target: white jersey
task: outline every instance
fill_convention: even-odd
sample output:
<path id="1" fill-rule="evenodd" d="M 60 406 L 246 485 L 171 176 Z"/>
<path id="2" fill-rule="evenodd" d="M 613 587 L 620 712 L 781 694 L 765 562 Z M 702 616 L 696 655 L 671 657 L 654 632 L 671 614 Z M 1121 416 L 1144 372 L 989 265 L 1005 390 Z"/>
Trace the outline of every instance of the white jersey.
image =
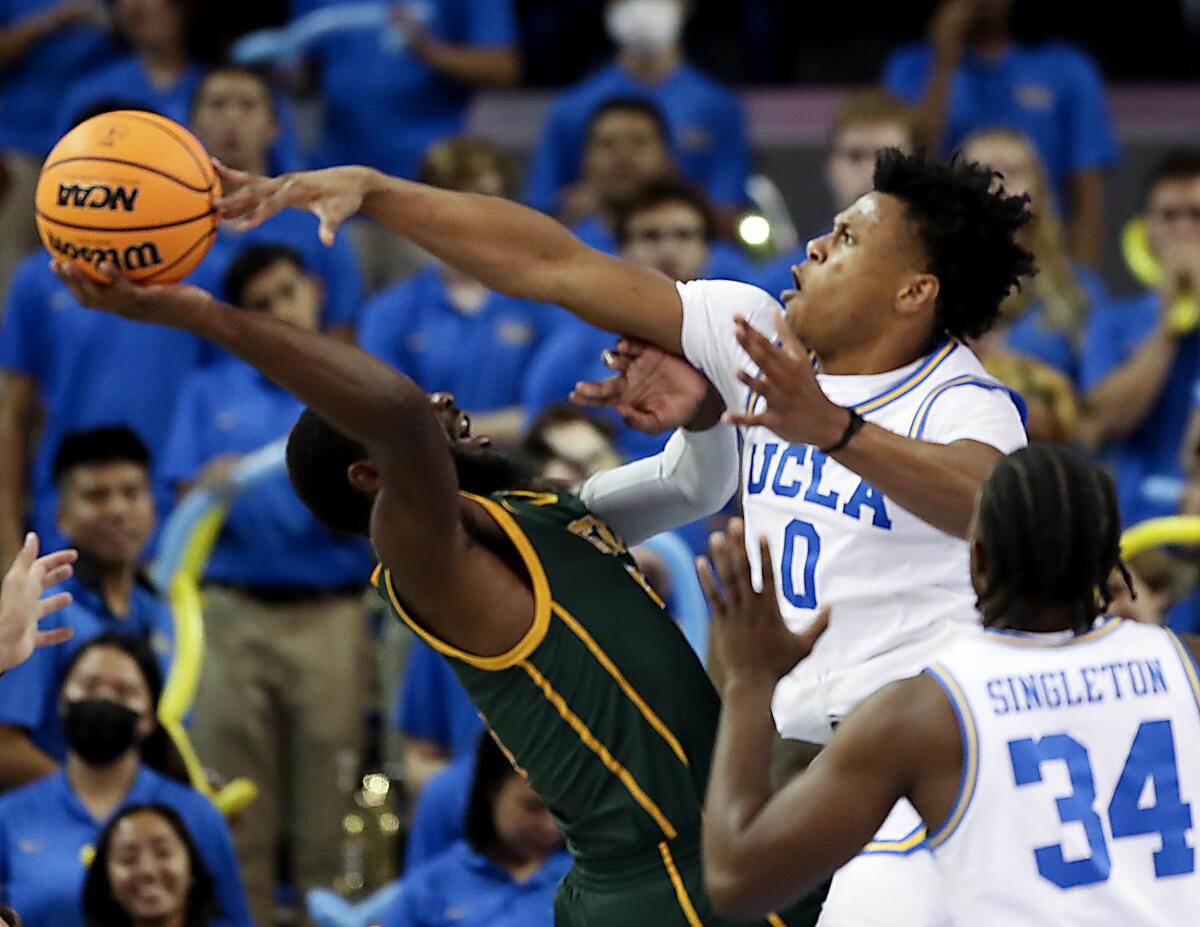
<path id="1" fill-rule="evenodd" d="M 834 606 L 831 623 L 812 655 L 779 684 L 772 707 L 782 736 L 827 742 L 832 725 L 885 683 L 921 672 L 937 649 L 964 633 L 975 633 L 978 623 L 970 581 L 968 545 L 910 514 L 862 478 L 813 447 L 792 445 L 758 426 L 743 432 L 742 493 L 749 553 L 757 571 L 758 536 L 767 535 L 774 560 L 781 610 L 791 628 L 802 630 L 824 603 Z M 901 370 L 870 376 L 818 376 L 821 387 L 833 402 L 855 408 L 869 422 L 899 434 L 941 444 L 971 438 L 1010 453 L 1027 443 L 1021 414 L 1009 391 L 988 375 L 970 349 L 951 339 L 930 355 Z M 685 357 L 708 376 L 731 410 L 745 411 L 754 397 L 736 377 L 737 370 L 759 373 L 736 341 L 734 319 L 739 315 L 772 339 L 781 306 L 758 288 L 726 281 L 701 281 L 678 285 L 684 308 L 682 339 Z"/>
<path id="2" fill-rule="evenodd" d="M 1200 877 L 1197 873 L 1195 825 L 1200 807 L 1200 684 L 1195 663 L 1178 638 L 1164 628 L 1108 618 L 1078 637 L 987 632 L 951 645 L 927 672 L 938 680 L 957 709 L 964 746 L 964 776 L 953 811 L 929 840 L 954 923 L 976 927 L 1030 927 L 1050 924 L 1095 927 L 1168 927 L 1200 924 Z"/>

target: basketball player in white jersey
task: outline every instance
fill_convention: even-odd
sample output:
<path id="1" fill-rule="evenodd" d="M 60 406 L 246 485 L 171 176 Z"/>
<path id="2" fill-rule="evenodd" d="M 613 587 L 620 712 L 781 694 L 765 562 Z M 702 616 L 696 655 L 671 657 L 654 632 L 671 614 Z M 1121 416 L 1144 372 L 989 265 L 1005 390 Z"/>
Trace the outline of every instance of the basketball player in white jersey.
<path id="1" fill-rule="evenodd" d="M 739 417 L 745 440 L 743 500 L 753 533 L 769 533 L 783 613 L 794 631 L 810 625 L 819 603 L 838 602 L 838 619 L 813 656 L 779 687 L 775 719 L 784 735 L 823 743 L 837 721 L 883 684 L 920 671 L 937 648 L 975 627 L 964 537 L 976 492 L 994 460 L 1026 443 L 1018 401 L 987 375 L 959 338 L 980 335 L 994 323 L 1003 299 L 1033 265 L 1012 237 L 1028 217 L 1024 201 L 991 190 L 993 174 L 973 164 L 944 166 L 891 151 L 880 157 L 875 190 L 838 216 L 833 232 L 813 242 L 786 305 L 791 357 L 753 334 L 774 337 L 783 314 L 770 294 L 730 281 L 683 284 L 587 248 L 556 222 L 515 203 L 427 187 L 351 166 L 266 180 L 223 169 L 228 195 L 219 205 L 223 215 L 252 226 L 287 206 L 315 211 L 327 242 L 341 222 L 359 209 L 487 286 L 520 297 L 562 305 L 591 323 L 682 355 L 707 376 L 725 409 Z M 828 927 L 940 927 L 945 921 L 915 813 L 901 806 L 872 849 L 883 856 L 856 863 L 870 891 L 858 890 L 849 871 L 836 881 L 822 923 Z M 682 425 L 697 412 L 694 406 L 663 402 L 677 415 L 664 425 Z M 757 379 L 762 363 L 779 369 L 766 385 Z M 819 361 L 816 371 L 802 359 L 810 349 Z"/>
<path id="2" fill-rule="evenodd" d="M 768 562 L 761 593 L 755 592 L 740 525 L 711 545 L 720 590 L 706 565 L 700 573 L 714 611 L 715 635 L 729 662 L 722 714 L 706 806 L 704 853 L 706 883 L 717 908 L 735 918 L 759 913 L 799 895 L 857 852 L 900 797 L 909 798 L 928 826 L 933 857 L 942 875 L 954 923 L 974 927 L 1162 927 L 1200 923 L 1200 893 L 1195 830 L 1200 801 L 1200 638 L 1181 639 L 1165 628 L 1103 616 L 1106 580 L 1118 569 L 1119 519 L 1113 480 L 1076 452 L 1040 445 L 1019 451 L 997 463 L 979 495 L 971 547 L 972 576 L 986 631 L 951 644 L 922 675 L 888 685 L 849 714 L 815 764 L 772 798 L 768 784 L 769 710 L 775 683 L 813 644 L 789 631 L 778 609 Z"/>

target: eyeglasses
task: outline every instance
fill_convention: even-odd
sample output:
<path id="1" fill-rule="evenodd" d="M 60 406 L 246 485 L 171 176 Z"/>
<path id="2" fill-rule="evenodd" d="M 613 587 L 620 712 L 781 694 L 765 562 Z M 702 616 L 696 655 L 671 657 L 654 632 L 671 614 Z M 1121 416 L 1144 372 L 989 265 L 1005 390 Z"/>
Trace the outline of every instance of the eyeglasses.
<path id="1" fill-rule="evenodd" d="M 702 241 L 706 238 L 704 230 L 696 228 L 676 227 L 678 228 L 649 228 L 631 232 L 628 237 L 630 242 L 656 244 L 671 241 L 678 243 L 688 243 Z"/>
<path id="2" fill-rule="evenodd" d="M 1157 221 L 1170 224 L 1185 219 L 1191 222 L 1200 223 L 1200 204 L 1195 204 L 1185 207 L 1166 207 L 1153 210 L 1151 217 Z"/>

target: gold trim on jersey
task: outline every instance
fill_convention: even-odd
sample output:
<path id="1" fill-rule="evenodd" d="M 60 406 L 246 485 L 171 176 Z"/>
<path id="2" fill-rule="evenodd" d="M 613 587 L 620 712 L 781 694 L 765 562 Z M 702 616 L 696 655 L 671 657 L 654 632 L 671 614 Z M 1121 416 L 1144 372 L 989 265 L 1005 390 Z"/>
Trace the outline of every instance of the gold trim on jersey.
<path id="1" fill-rule="evenodd" d="M 770 913 L 767 917 L 768 924 L 772 927 L 789 927 L 776 913 Z"/>
<path id="2" fill-rule="evenodd" d="M 978 735 L 975 720 L 969 704 L 958 683 L 950 673 L 939 665 L 933 665 L 924 670 L 938 682 L 949 699 L 958 719 L 963 739 L 963 770 L 958 792 L 950 812 L 940 826 L 928 836 L 928 844 L 931 850 L 941 846 L 954 832 L 961 822 L 970 804 L 976 789 L 979 770 L 979 750 Z"/>
<path id="3" fill-rule="evenodd" d="M 673 886 L 681 909 L 690 927 L 704 927 L 693 905 L 686 887 L 671 854 L 668 844 L 664 841 L 657 845 L 669 878 Z"/>
<path id="4" fill-rule="evenodd" d="M 636 691 L 613 662 L 577 619 L 558 602 L 552 602 L 552 611 L 586 647 L 593 656 L 614 680 L 625 695 L 636 707 L 646 721 L 662 738 L 677 756 L 684 766 L 690 766 L 689 760 L 680 742 L 665 724 Z"/>
<path id="5" fill-rule="evenodd" d="M 527 660 L 522 660 L 518 664 L 525 672 L 586 746 L 593 751 L 608 770 L 620 780 L 635 800 L 655 822 L 668 841 L 677 837 L 677 831 L 657 805 L 638 784 L 630 772 L 616 760 L 606 746 L 598 740 L 583 720 L 572 711 L 564 699 L 544 676 Z"/>
<path id="6" fill-rule="evenodd" d="M 1192 689 L 1198 709 L 1200 706 L 1200 678 L 1197 674 L 1197 666 L 1196 661 L 1191 652 L 1177 635 L 1169 629 L 1164 628 L 1170 641 L 1178 653 Z"/>
<path id="7" fill-rule="evenodd" d="M 482 506 L 506 534 L 517 550 L 529 574 L 535 603 L 535 614 L 530 628 L 516 645 L 505 653 L 491 657 L 487 657 L 466 653 L 439 639 L 413 619 L 402 606 L 393 586 L 390 570 L 382 569 L 382 580 L 391 604 L 403 621 L 428 644 L 443 655 L 459 660 L 477 669 L 493 672 L 509 669 L 526 660 L 543 641 L 549 629 L 552 603 L 549 584 L 544 568 L 532 544 L 512 516 L 493 500 L 462 492 L 461 496 Z M 378 576 L 373 576 L 373 580 L 378 587 Z"/>
<path id="8" fill-rule="evenodd" d="M 992 628 L 983 628 L 988 640 L 993 642 L 1021 647 L 1036 647 L 1045 648 L 1066 647 L 1093 641 L 1106 636 L 1122 626 L 1123 619 L 1117 617 L 1107 616 L 1096 626 L 1086 631 L 1058 641 L 1047 641 L 1047 632 L 1023 632 Z"/>
<path id="9" fill-rule="evenodd" d="M 952 339 L 946 342 L 909 376 L 885 392 L 853 407 L 860 414 L 865 414 L 876 410 L 904 396 L 923 383 L 957 347 L 958 342 Z"/>
<path id="10" fill-rule="evenodd" d="M 925 826 L 920 825 L 906 837 L 899 840 L 883 841 L 872 841 L 864 846 L 862 853 L 878 853 L 903 854 L 916 848 L 927 839 L 927 830 Z"/>

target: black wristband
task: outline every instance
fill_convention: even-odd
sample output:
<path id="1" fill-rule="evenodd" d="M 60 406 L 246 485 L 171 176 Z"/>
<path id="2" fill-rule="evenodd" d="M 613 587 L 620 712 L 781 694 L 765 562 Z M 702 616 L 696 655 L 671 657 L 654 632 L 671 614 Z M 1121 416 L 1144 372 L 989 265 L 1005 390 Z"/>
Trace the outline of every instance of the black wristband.
<path id="1" fill-rule="evenodd" d="M 843 450 L 865 425 L 865 420 L 853 408 L 847 408 L 850 417 L 847 425 L 839 440 L 832 447 L 818 449 L 824 454 L 828 456 Z"/>

